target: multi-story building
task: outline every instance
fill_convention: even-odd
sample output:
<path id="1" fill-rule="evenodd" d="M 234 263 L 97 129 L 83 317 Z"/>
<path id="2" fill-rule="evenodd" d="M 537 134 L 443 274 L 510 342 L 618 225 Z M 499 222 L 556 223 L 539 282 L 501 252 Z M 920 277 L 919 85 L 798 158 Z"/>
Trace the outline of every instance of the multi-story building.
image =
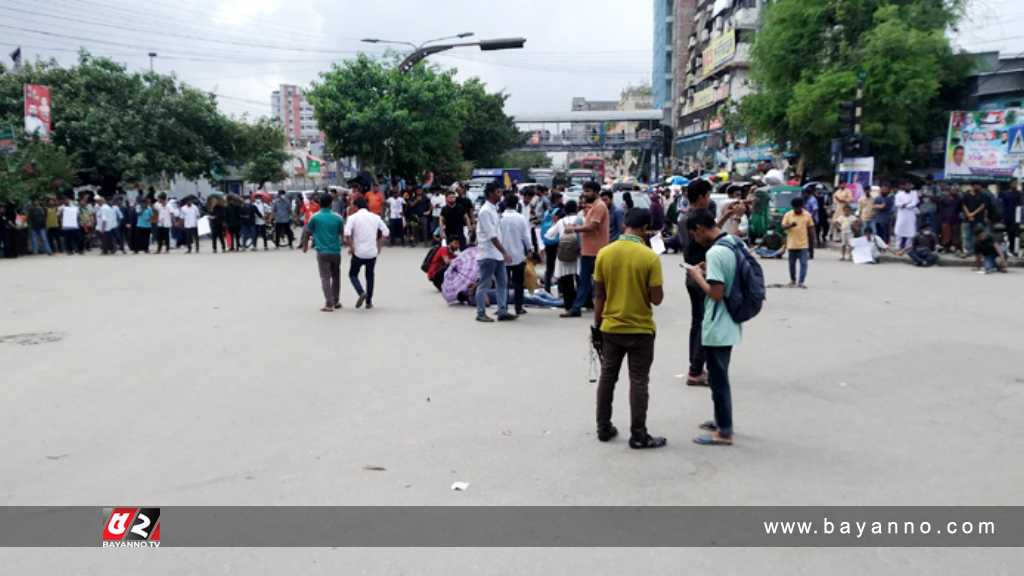
<path id="1" fill-rule="evenodd" d="M 654 107 L 664 111 L 664 124 L 671 125 L 674 89 L 676 41 L 676 10 L 679 0 L 654 0 L 654 34 L 652 84 L 653 101 Z"/>
<path id="2" fill-rule="evenodd" d="M 683 21 L 677 31 L 685 34 L 679 36 L 676 51 L 680 56 L 676 74 L 677 91 L 673 105 L 674 147 L 675 160 L 687 168 L 696 163 L 706 164 L 714 161 L 715 153 L 726 145 L 723 129 L 723 115 L 730 103 L 737 102 L 750 92 L 748 76 L 752 43 L 761 24 L 761 11 L 768 0 L 675 0 L 676 21 Z"/>
<path id="3" fill-rule="evenodd" d="M 314 114 L 314 109 L 307 100 L 299 87 L 292 85 L 281 85 L 279 89 L 273 92 L 271 96 L 272 118 L 280 123 L 292 145 L 298 145 L 321 140 L 321 132 L 317 124 Z"/>

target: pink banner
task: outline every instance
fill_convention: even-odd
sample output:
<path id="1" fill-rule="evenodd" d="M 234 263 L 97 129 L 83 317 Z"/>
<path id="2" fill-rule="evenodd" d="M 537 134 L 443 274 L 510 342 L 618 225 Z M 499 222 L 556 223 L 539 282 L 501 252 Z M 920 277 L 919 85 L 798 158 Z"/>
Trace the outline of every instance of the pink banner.
<path id="1" fill-rule="evenodd" d="M 49 141 L 51 132 L 51 105 L 50 90 L 48 86 L 25 84 L 24 89 L 25 132 L 30 135 L 36 134 L 41 140 Z"/>

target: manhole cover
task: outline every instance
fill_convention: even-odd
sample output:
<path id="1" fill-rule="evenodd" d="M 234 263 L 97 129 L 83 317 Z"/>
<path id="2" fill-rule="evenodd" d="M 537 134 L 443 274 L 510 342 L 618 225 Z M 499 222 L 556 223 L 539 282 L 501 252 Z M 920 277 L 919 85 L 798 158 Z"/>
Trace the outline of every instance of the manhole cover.
<path id="1" fill-rule="evenodd" d="M 8 335 L 0 336 L 0 344 L 12 344 L 26 346 L 32 346 L 56 342 L 63 339 L 64 334 L 57 332 L 43 332 L 39 333 L 32 333 Z"/>

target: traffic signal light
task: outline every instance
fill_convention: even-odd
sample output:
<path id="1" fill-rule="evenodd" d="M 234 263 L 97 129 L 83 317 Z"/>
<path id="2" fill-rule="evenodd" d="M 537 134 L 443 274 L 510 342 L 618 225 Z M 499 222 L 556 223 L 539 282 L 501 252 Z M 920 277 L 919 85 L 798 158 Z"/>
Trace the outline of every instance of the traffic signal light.
<path id="1" fill-rule="evenodd" d="M 858 123 L 857 104 L 855 101 L 841 101 L 839 104 L 839 111 L 840 133 L 843 137 L 848 137 L 852 136 L 858 132 L 856 128 Z"/>

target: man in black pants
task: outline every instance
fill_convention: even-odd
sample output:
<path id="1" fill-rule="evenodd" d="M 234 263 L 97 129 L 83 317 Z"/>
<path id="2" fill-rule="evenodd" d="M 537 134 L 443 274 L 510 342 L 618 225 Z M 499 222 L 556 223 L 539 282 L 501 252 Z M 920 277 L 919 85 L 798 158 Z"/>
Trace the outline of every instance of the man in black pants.
<path id="1" fill-rule="evenodd" d="M 274 227 L 274 239 L 275 247 L 279 249 L 282 238 L 287 237 L 288 241 L 289 249 L 293 248 L 294 236 L 291 224 L 291 202 L 287 199 L 285 190 L 280 190 L 277 195 L 272 204 L 272 208 Z M 346 215 L 341 212 L 340 216 L 344 217 Z"/>
<path id="2" fill-rule="evenodd" d="M 375 275 L 375 265 L 382 241 L 391 233 L 381 218 L 367 209 L 368 203 L 365 198 L 358 198 L 355 202 L 356 212 L 345 221 L 344 230 L 344 238 L 351 256 L 349 278 L 358 296 L 356 308 L 361 308 L 365 303 L 367 311 L 373 308 L 373 302 Z M 365 291 L 359 280 L 359 273 L 364 267 L 366 271 L 366 286 Z"/>
<path id="3" fill-rule="evenodd" d="M 690 386 L 707 386 L 708 382 L 705 370 L 705 357 L 701 339 L 701 325 L 703 321 L 705 294 L 696 283 L 688 278 L 686 285 L 691 304 L 691 323 L 689 337 L 689 369 L 686 383 Z M 692 240 L 686 232 L 686 223 L 689 217 L 699 211 L 707 211 L 714 213 L 716 209 L 710 198 L 711 185 L 707 180 L 699 179 L 690 183 L 686 191 L 690 206 L 688 212 L 680 220 L 679 235 L 682 242 L 685 262 L 691 265 L 698 266 L 704 264 L 707 248 Z"/>

